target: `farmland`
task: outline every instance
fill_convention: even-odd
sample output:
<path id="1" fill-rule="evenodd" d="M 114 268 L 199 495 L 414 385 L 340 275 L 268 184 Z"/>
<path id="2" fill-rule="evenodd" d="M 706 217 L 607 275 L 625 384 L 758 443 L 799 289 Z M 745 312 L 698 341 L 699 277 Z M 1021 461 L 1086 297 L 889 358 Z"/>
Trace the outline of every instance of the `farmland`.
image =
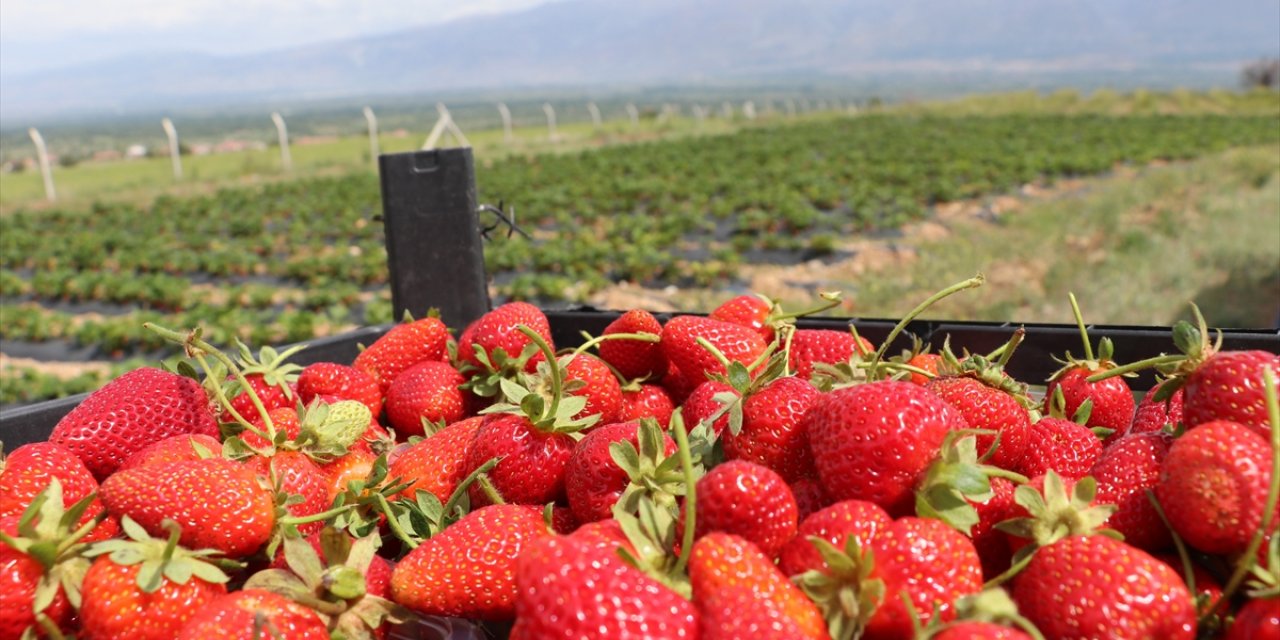
<path id="1" fill-rule="evenodd" d="M 1131 278 L 1114 292 L 1145 307 L 1110 309 L 1096 321 L 1165 322 L 1188 298 L 1233 278 L 1273 296 L 1280 251 L 1280 98 L 1250 97 L 1247 109 L 1216 109 L 1196 96 L 1156 100 L 1189 103 L 1169 114 L 1125 104 L 1091 108 L 1080 98 L 1054 105 L 1049 98 L 1002 110 L 975 101 L 938 109 L 924 107 L 725 128 L 715 135 L 681 135 L 664 140 L 546 153 L 487 153 L 477 146 L 480 200 L 516 206 L 518 224 L 533 237 L 494 237 L 485 253 L 496 299 L 529 299 L 545 305 L 597 301 L 619 281 L 651 291 L 673 286 L 684 293 L 684 308 L 703 306 L 716 291 L 755 286 L 745 275 L 762 266 L 836 264 L 851 257 L 851 242 L 888 237 L 935 217 L 943 207 L 1105 175 L 1082 199 L 1048 199 L 988 230 L 966 223 L 924 249 L 941 257 L 914 271 L 878 274 L 876 281 L 843 284 L 856 295 L 841 313 L 899 315 L 893 291 L 927 289 L 955 269 L 986 269 L 999 259 L 987 235 L 1009 243 L 1009 264 L 1039 264 L 1047 247 L 1061 259 L 1029 271 L 1038 300 L 1005 299 L 952 312 L 972 318 L 1066 321 L 1050 303 L 1106 264 Z M 111 371 L 163 355 L 162 342 L 139 329 L 144 320 L 172 326 L 203 326 L 214 342 L 285 343 L 391 321 L 377 179 L 348 140 L 353 167 L 317 160 L 312 177 L 264 180 L 260 184 L 163 194 L 145 201 L 126 189 L 119 198 L 61 207 L 12 208 L 0 221 L 0 334 L 7 356 L 113 363 L 69 382 L 29 368 L 4 369 L 2 401 L 9 403 L 91 388 Z M 1168 292 L 1163 296 L 1138 295 L 1143 286 Z M 1149 205 L 1155 212 L 1138 218 L 1132 213 Z M 1114 236 L 1107 220 L 1124 228 Z"/>

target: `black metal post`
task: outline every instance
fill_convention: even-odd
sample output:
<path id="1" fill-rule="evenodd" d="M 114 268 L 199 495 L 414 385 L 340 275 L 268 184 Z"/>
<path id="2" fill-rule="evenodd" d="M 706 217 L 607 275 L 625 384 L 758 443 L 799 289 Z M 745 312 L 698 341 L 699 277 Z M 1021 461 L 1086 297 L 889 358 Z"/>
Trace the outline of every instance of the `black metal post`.
<path id="1" fill-rule="evenodd" d="M 379 160 L 386 243 L 394 312 L 398 321 L 406 310 L 416 318 L 425 316 L 429 309 L 436 308 L 447 326 L 461 328 L 490 309 L 478 215 L 478 206 L 473 156 L 470 148 L 450 148 L 384 155 Z"/>

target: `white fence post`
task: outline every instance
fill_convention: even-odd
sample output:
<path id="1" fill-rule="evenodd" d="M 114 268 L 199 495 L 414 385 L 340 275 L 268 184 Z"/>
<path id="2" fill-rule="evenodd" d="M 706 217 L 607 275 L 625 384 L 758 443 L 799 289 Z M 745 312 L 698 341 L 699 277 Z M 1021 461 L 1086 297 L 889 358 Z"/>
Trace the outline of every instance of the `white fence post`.
<path id="1" fill-rule="evenodd" d="M 285 171 L 292 172 L 292 162 L 286 125 L 282 116 L 277 112 L 273 112 L 271 117 L 277 128 L 281 153 L 282 164 Z"/>
<path id="2" fill-rule="evenodd" d="M 757 116 L 755 105 L 753 101 L 749 100 L 744 102 L 742 109 L 744 116 L 749 120 L 755 120 Z"/>
<path id="3" fill-rule="evenodd" d="M 46 199 L 51 202 L 56 201 L 56 196 L 49 157 L 45 142 L 41 134 L 34 128 L 29 128 L 28 133 L 36 147 L 38 160 L 42 174 Z"/>
<path id="4" fill-rule="evenodd" d="M 174 179 L 178 181 L 182 180 L 183 176 L 178 136 L 175 127 L 169 117 L 162 118 L 162 126 L 168 138 L 169 148 Z"/>
<path id="5" fill-rule="evenodd" d="M 376 115 L 370 106 L 364 106 L 363 113 L 367 122 L 369 139 L 370 143 L 371 157 L 376 170 L 378 166 L 378 159 L 380 151 L 378 125 Z"/>
<path id="6" fill-rule="evenodd" d="M 437 143 L 443 134 L 447 131 L 452 134 L 460 145 L 464 147 L 470 147 L 471 145 L 461 130 L 454 122 L 446 106 L 442 102 L 437 104 L 437 110 L 439 114 L 439 118 L 422 147 L 423 150 L 435 148 Z"/>
<path id="7" fill-rule="evenodd" d="M 548 136 L 548 140 L 552 142 L 557 142 L 559 138 L 556 126 L 556 116 L 555 111 L 551 104 L 547 101 L 542 107 L 547 119 Z"/>
<path id="8" fill-rule="evenodd" d="M 499 102 L 497 108 L 501 117 L 503 125 L 503 134 L 504 144 L 509 145 L 513 142 L 512 118 L 511 113 L 506 104 Z"/>
<path id="9" fill-rule="evenodd" d="M 588 102 L 587 107 L 592 119 L 594 129 L 598 130 L 602 128 L 602 117 L 599 109 L 595 102 Z"/>
<path id="10" fill-rule="evenodd" d="M 639 113 L 635 103 L 628 103 L 626 106 L 626 110 L 629 116 L 632 128 L 638 127 L 639 123 Z"/>

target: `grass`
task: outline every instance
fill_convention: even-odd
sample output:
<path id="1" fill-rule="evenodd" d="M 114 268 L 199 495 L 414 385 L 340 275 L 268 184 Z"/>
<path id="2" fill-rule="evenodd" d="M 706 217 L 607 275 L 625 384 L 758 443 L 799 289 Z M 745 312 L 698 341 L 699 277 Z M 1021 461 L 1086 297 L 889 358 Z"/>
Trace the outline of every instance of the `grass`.
<path id="1" fill-rule="evenodd" d="M 1274 326 L 1280 307 L 1280 148 L 1239 149 L 1192 162 L 1150 168 L 1085 183 L 1089 186 L 1000 216 L 993 222 L 970 218 L 952 225 L 945 239 L 913 243 L 915 258 L 907 268 L 893 265 L 838 284 L 853 294 L 860 315 L 894 317 L 942 286 L 983 272 L 989 281 L 983 288 L 948 299 L 932 312 L 932 316 L 971 320 L 1012 320 L 1024 322 L 1073 322 L 1066 293 L 1076 293 L 1088 322 L 1166 326 L 1188 316 L 1189 302 L 1197 301 L 1210 323 L 1222 327 Z"/>

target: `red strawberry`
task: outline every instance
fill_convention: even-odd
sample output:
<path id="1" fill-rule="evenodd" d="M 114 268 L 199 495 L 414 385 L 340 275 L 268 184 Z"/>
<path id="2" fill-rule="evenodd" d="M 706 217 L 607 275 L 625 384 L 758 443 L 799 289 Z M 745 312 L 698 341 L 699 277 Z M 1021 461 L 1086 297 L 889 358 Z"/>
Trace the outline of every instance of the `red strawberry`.
<path id="1" fill-rule="evenodd" d="M 128 456 L 149 444 L 173 435 L 188 434 L 202 434 L 217 437 L 219 430 L 203 388 L 195 380 L 153 368 L 141 368 L 122 375 L 90 395 L 57 424 L 50 435 L 49 441 L 65 446 L 75 452 L 99 481 L 112 474 Z"/>
<path id="2" fill-rule="evenodd" d="M 22 638 L 25 630 L 37 627 L 35 605 L 37 587 L 46 573 L 45 567 L 36 559 L 0 541 L 0 582 L 5 586 L 0 591 L 0 638 Z M 69 626 L 74 612 L 61 586 L 55 583 L 49 586 L 57 590 L 50 603 L 40 612 L 51 620 L 55 626 L 65 629 Z"/>
<path id="3" fill-rule="evenodd" d="M 37 497 L 49 487 L 51 481 L 56 479 L 60 482 L 64 509 L 98 491 L 98 483 L 83 462 L 70 449 L 47 441 L 19 446 L 5 458 L 0 473 L 0 518 L 21 516 Z M 104 520 L 89 536 L 87 541 L 99 540 L 113 537 L 118 530 L 115 520 Z M 77 523 L 82 526 L 97 517 L 103 510 L 101 502 L 95 497 Z"/>
<path id="4" fill-rule="evenodd" d="M 1005 510 L 1004 519 L 998 523 L 998 529 L 1004 533 L 1013 559 L 1020 559 L 1038 548 L 1052 544 L 1068 536 L 1092 535 L 1099 532 L 1115 510 L 1115 505 L 1100 504 L 1096 496 L 1096 484 L 1090 476 L 1078 480 L 1062 477 L 1052 471 L 1045 475 L 1035 477 L 1015 490 L 1015 502 Z M 1009 563 L 1003 562 L 1002 569 Z"/>
<path id="5" fill-rule="evenodd" d="M 1280 378 L 1280 355 L 1262 351 L 1223 351 L 1212 355 L 1187 376 L 1183 391 L 1183 421 L 1189 427 L 1216 420 L 1232 421 L 1246 426 L 1266 437 L 1270 430 L 1265 402 L 1263 372 L 1268 367 Z"/>
<path id="6" fill-rule="evenodd" d="M 190 617 L 203 606 L 226 592 L 227 576 L 215 566 L 203 560 L 207 553 L 189 551 L 182 548 L 168 548 L 165 540 L 151 538 L 134 523 L 126 521 L 123 526 L 130 540 L 114 540 L 95 546 L 92 553 L 98 556 L 85 575 L 82 587 L 82 602 L 79 611 L 83 632 L 80 637 L 90 640 L 168 640 L 174 637 Z M 176 541 L 178 532 L 175 526 L 170 535 Z M 143 573 L 144 568 L 154 573 Z"/>
<path id="7" fill-rule="evenodd" d="M 1092 427 L 1101 427 L 1113 431 L 1108 437 L 1113 439 L 1123 435 L 1129 431 L 1134 416 L 1135 404 L 1133 394 L 1123 376 L 1110 377 L 1096 382 L 1089 382 L 1086 378 L 1115 366 L 1108 359 L 1095 368 L 1081 365 L 1062 370 L 1048 383 L 1044 411 L 1050 411 L 1049 403 L 1058 389 L 1062 390 L 1064 401 L 1063 415 L 1070 417 L 1075 415 L 1085 401 L 1089 401 L 1092 407 L 1086 425 Z"/>
<path id="8" fill-rule="evenodd" d="M 385 402 L 386 417 L 392 427 L 402 436 L 424 435 L 424 422 L 435 424 L 449 424 L 462 419 L 467 414 L 467 395 L 460 387 L 466 380 L 450 363 L 437 361 L 423 361 L 413 365 L 395 377 L 386 391 Z"/>
<path id="9" fill-rule="evenodd" d="M 1025 396 L 1025 385 L 1020 386 L 997 371 L 990 374 L 950 374 L 937 377 L 925 384 L 925 388 L 935 393 L 958 411 L 971 429 L 992 430 L 1000 435 L 999 444 L 991 459 L 992 463 L 1003 468 L 1013 469 L 1023 457 L 1026 439 L 1019 436 L 1018 430 L 1026 430 L 1032 421 L 1024 402 L 1030 402 Z M 985 454 L 995 443 L 997 435 L 977 434 L 977 449 L 980 455 Z"/>
<path id="10" fill-rule="evenodd" d="M 676 445 L 669 436 L 660 433 L 662 452 L 640 451 L 639 435 L 640 427 L 637 423 L 615 423 L 594 428 L 574 448 L 565 471 L 565 488 L 570 508 L 578 521 L 584 523 L 611 518 L 613 506 L 632 482 L 629 473 L 614 460 L 610 450 L 615 442 L 629 442 L 638 452 L 642 460 L 648 457 L 664 458 L 675 453 Z M 642 469 L 634 469 L 635 474 Z"/>
<path id="11" fill-rule="evenodd" d="M 525 506 L 508 504 L 483 507 L 463 517 L 413 550 L 395 567 L 392 577 L 392 596 L 395 601 L 423 614 L 488 619 L 510 619 L 515 615 L 516 587 L 516 563 L 522 552 L 538 539 L 552 535 L 538 510 Z"/>
<path id="12" fill-rule="evenodd" d="M 789 487 L 780 475 L 766 467 L 742 460 L 732 460 L 714 467 L 696 483 L 696 538 L 717 531 L 731 533 L 752 542 L 762 552 L 771 558 L 776 557 L 786 543 L 795 535 L 797 524 L 797 508 Z"/>
<path id="13" fill-rule="evenodd" d="M 326 494 L 325 505 L 332 505 L 337 495 L 346 491 L 351 481 L 367 479 L 373 471 L 377 456 L 370 451 L 359 449 L 354 449 L 346 454 L 319 467 L 326 479 Z"/>
<path id="14" fill-rule="evenodd" d="M 948 625 L 940 632 L 929 637 L 933 640 L 1032 640 L 1032 636 L 1018 629 L 988 622 L 965 621 Z"/>
<path id="15" fill-rule="evenodd" d="M 1046 637 L 1063 638 L 1106 637 L 1118 640 L 1137 639 L 1190 639 L 1195 637 L 1195 613 L 1190 594 L 1176 572 L 1148 554 L 1108 536 L 1071 536 L 1037 551 L 1027 567 L 1014 580 L 1012 594 L 1020 613 L 1031 621 Z"/>
<path id="16" fill-rule="evenodd" d="M 914 502 L 913 490 L 918 479 L 936 457 L 948 432 L 966 427 L 962 417 L 942 399 L 917 385 L 898 381 L 879 381 L 836 390 L 821 397 L 805 416 L 802 428 L 807 430 L 818 475 L 830 497 L 837 500 L 860 499 L 875 502 L 892 514 L 909 512 Z"/>
<path id="17" fill-rule="evenodd" d="M 1157 385 L 1148 391 L 1136 408 L 1135 415 L 1129 433 L 1143 433 L 1162 430 L 1167 425 L 1175 426 L 1182 422 L 1183 389 L 1179 388 L 1166 400 L 1156 401 L 1155 397 L 1162 385 Z"/>
<path id="18" fill-rule="evenodd" d="M 1187 543 L 1207 553 L 1232 554 L 1241 552 L 1262 523 L 1270 477 L 1272 451 L 1269 442 L 1248 427 L 1234 422 L 1215 420 L 1195 427 L 1173 442 L 1162 466 L 1155 493 L 1173 528 Z"/>
<path id="19" fill-rule="evenodd" d="M 816 605 L 775 566 L 772 560 L 747 540 L 731 534 L 716 532 L 702 537 L 695 542 L 689 564 L 689 575 L 692 587 L 694 603 L 701 608 L 706 607 L 704 603 L 715 597 L 723 597 L 735 591 L 751 594 L 758 606 L 773 608 L 803 632 L 798 638 L 829 638 L 826 625 Z"/>
<path id="20" fill-rule="evenodd" d="M 700 423 L 709 423 L 714 433 L 719 434 L 724 432 L 729 423 L 729 416 L 727 412 L 723 411 L 724 403 L 730 401 L 729 396 L 736 398 L 740 397 L 737 391 L 726 383 L 714 380 L 707 380 L 696 387 L 681 406 L 681 413 L 686 424 L 692 427 Z M 718 414 L 717 418 L 711 419 Z"/>
<path id="21" fill-rule="evenodd" d="M 1000 477 L 991 477 L 990 482 L 992 496 L 984 502 L 969 501 L 977 512 L 978 522 L 969 530 L 969 536 L 981 560 L 984 578 L 989 580 L 996 577 L 1009 568 L 1012 555 L 1012 550 L 1005 533 L 996 528 L 997 524 L 1008 518 L 1015 505 L 1015 493 L 1017 485 L 1007 479 Z"/>
<path id="22" fill-rule="evenodd" d="M 622 388 L 622 409 L 617 420 L 622 422 L 644 418 L 651 418 L 664 428 L 668 426 L 671 416 L 676 408 L 670 396 L 664 388 L 655 384 L 641 384 L 634 389 Z"/>
<path id="23" fill-rule="evenodd" d="M 505 501 L 518 504 L 541 505 L 559 500 L 564 494 L 564 473 L 576 442 L 572 436 L 566 433 L 540 430 L 524 415 L 496 413 L 487 416 L 478 429 L 464 467 L 470 473 L 491 459 L 498 458 L 499 462 L 488 474 L 489 480 Z M 479 485 L 472 485 L 469 491 L 473 505 L 489 504 L 490 500 Z"/>
<path id="24" fill-rule="evenodd" d="M 1224 640 L 1260 640 L 1264 638 L 1272 639 L 1280 637 L 1280 598 L 1276 597 L 1251 599 L 1237 612 L 1234 622 L 1228 629 Z"/>
<path id="25" fill-rule="evenodd" d="M 662 350 L 670 362 L 691 380 L 702 381 L 710 374 L 726 374 L 726 368 L 717 357 L 698 343 L 698 339 L 702 338 L 723 355 L 728 361 L 749 365 L 759 360 L 766 350 L 767 342 L 759 333 L 745 326 L 704 317 L 686 316 L 675 316 L 664 326 L 661 341 Z"/>
<path id="26" fill-rule="evenodd" d="M 1217 578 L 1200 564 L 1193 561 L 1191 565 L 1195 589 L 1193 596 L 1198 615 L 1202 615 L 1213 609 L 1223 595 L 1223 587 Z M 1176 554 L 1167 553 L 1154 556 L 1169 566 L 1182 578 L 1190 590 L 1190 584 L 1185 582 L 1185 568 L 1180 558 Z"/>
<path id="27" fill-rule="evenodd" d="M 383 391 L 377 379 L 366 372 L 351 366 L 329 362 L 319 362 L 306 366 L 300 373 L 296 383 L 298 394 L 303 405 L 310 405 L 315 398 L 321 396 L 329 396 L 333 398 L 358 401 L 367 406 L 375 418 L 381 414 L 383 402 Z"/>
<path id="28" fill-rule="evenodd" d="M 782 377 L 771 382 L 748 396 L 743 403 L 741 428 L 735 433 L 731 430 L 722 435 L 725 455 L 729 459 L 740 459 L 760 464 L 775 471 L 788 483 L 813 475 L 813 461 L 806 432 L 801 426 L 801 419 L 822 394 L 809 383 L 800 377 Z"/>
<path id="29" fill-rule="evenodd" d="M 1164 432 L 1130 433 L 1107 447 L 1088 474 L 1096 479 L 1098 486 L 1097 501 L 1101 504 L 1115 504 L 1118 510 L 1107 520 L 1107 526 L 1123 535 L 1126 542 L 1133 546 L 1152 552 L 1168 548 L 1173 542 L 1168 530 L 1148 498 L 1147 492 L 1155 488 L 1173 438 Z"/>
<path id="30" fill-rule="evenodd" d="M 553 348 L 549 323 L 544 313 L 534 305 L 518 301 L 504 304 L 486 313 L 462 334 L 458 346 L 458 356 L 460 360 L 484 371 L 496 371 L 502 368 L 496 352 L 501 351 L 507 359 L 517 360 L 531 340 L 517 328 L 523 325 L 533 330 Z M 545 356 L 538 351 L 524 365 L 525 371 L 532 371 L 537 363 L 544 360 Z M 483 352 L 488 362 L 483 362 L 476 352 L 477 347 Z"/>
<path id="31" fill-rule="evenodd" d="M 810 515 L 832 504 L 832 500 L 827 495 L 820 482 L 812 478 L 803 478 L 791 483 L 791 489 L 797 503 L 798 519 L 802 522 Z"/>
<path id="32" fill-rule="evenodd" d="M 675 365 L 668 363 L 667 373 L 661 378 L 661 384 L 671 397 L 674 404 L 681 405 L 698 385 L 705 381 L 705 377 L 696 379 L 679 370 Z"/>
<path id="33" fill-rule="evenodd" d="M 207 640 L 214 637 L 223 640 L 258 640 L 277 637 L 292 640 L 328 640 L 330 636 L 326 623 L 314 611 L 283 596 L 261 589 L 244 589 L 220 596 L 197 610 L 181 629 L 175 640 Z"/>
<path id="34" fill-rule="evenodd" d="M 877 535 L 871 543 L 874 562 L 871 578 L 883 580 L 885 596 L 866 625 L 864 638 L 879 639 L 910 637 L 912 633 L 911 613 L 903 599 L 903 593 L 909 599 L 921 622 L 926 623 L 936 617 L 947 622 L 955 617 L 955 602 L 959 597 L 978 593 L 982 588 L 982 572 L 979 558 L 969 539 L 939 520 L 913 517 L 905 517 L 895 521 Z"/>
<path id="35" fill-rule="evenodd" d="M 708 314 L 709 318 L 750 328 L 758 333 L 768 342 L 774 339 L 774 329 L 770 322 L 770 316 L 775 307 L 773 302 L 759 295 L 743 294 L 734 297 L 719 305 Z"/>
<path id="36" fill-rule="evenodd" d="M 532 541 L 519 557 L 516 570 L 517 591 L 515 600 L 516 626 L 510 637 L 529 640 L 597 638 L 632 638 L 673 639 L 698 637 L 697 614 L 692 603 L 623 560 L 608 542 L 590 542 L 577 536 L 565 537 L 547 537 Z"/>
<path id="37" fill-rule="evenodd" d="M 201 434 L 179 435 L 163 439 L 145 447 L 125 460 L 120 467 L 121 470 L 157 463 L 184 460 L 194 460 L 202 458 L 201 449 L 212 456 L 221 456 L 222 443 L 210 436 Z"/>
<path id="38" fill-rule="evenodd" d="M 789 366 L 801 380 L 810 380 L 815 363 L 836 364 L 847 362 L 856 355 L 866 356 L 875 352 L 875 347 L 870 341 L 849 331 L 842 331 L 822 329 L 797 329 L 791 339 L 789 358 Z"/>
<path id="39" fill-rule="evenodd" d="M 910 366 L 936 376 L 938 373 L 943 360 L 941 354 L 929 353 L 917 353 L 910 358 L 906 363 Z M 910 382 L 920 385 L 926 384 L 933 377 L 916 372 L 912 372 L 910 376 Z"/>
<path id="40" fill-rule="evenodd" d="M 792 640 L 810 637 L 798 622 L 786 616 L 783 610 L 747 589 L 730 589 L 708 593 L 697 603 L 700 614 L 700 639 L 705 640 L 736 640 L 744 638 L 755 640 Z"/>
<path id="41" fill-rule="evenodd" d="M 109 512 L 120 517 L 128 515 L 150 533 L 157 536 L 163 532 L 163 521 L 170 518 L 183 527 L 181 542 L 185 547 L 198 549 L 213 548 L 233 557 L 243 557 L 256 551 L 269 540 L 275 523 L 275 505 L 271 491 L 263 487 L 254 471 L 242 464 L 221 458 L 171 462 L 138 467 L 118 472 L 102 483 L 100 497 Z"/>
<path id="42" fill-rule="evenodd" d="M 414 444 L 398 448 L 391 458 L 388 473 L 388 478 L 398 478 L 411 484 L 402 493 L 403 497 L 411 498 L 419 490 L 433 494 L 442 503 L 446 502 L 467 474 L 466 462 L 476 434 L 485 417 L 475 416 L 452 424 Z"/>
<path id="43" fill-rule="evenodd" d="M 875 503 L 857 500 L 839 502 L 811 514 L 800 523 L 795 535 L 784 547 L 779 557 L 779 567 L 787 576 L 794 576 L 812 570 L 823 570 L 826 566 L 818 550 L 809 538 L 815 536 L 825 540 L 838 549 L 844 549 L 848 538 L 853 537 L 858 540 L 860 547 L 865 548 L 892 522 L 888 514 Z"/>
<path id="44" fill-rule="evenodd" d="M 1020 460 L 1015 466 L 1014 470 L 1028 477 L 1042 475 L 1052 470 L 1065 477 L 1078 478 L 1085 476 L 1097 461 L 1102 452 L 1102 444 L 1095 433 L 1086 427 L 1065 419 L 1045 416 L 1026 429 L 1027 444 Z"/>
<path id="45" fill-rule="evenodd" d="M 245 344 L 237 342 L 240 353 L 238 361 L 240 372 L 266 411 L 287 407 L 294 407 L 297 403 L 297 394 L 294 388 L 301 366 L 287 362 L 289 358 L 303 348 L 299 345 L 280 353 L 270 346 L 263 346 L 256 357 Z M 225 392 L 230 401 L 230 406 L 242 419 L 251 420 L 260 415 L 260 411 L 238 377 L 229 374 Z M 231 423 L 234 419 L 232 412 L 224 410 L 221 416 L 222 421 Z"/>
<path id="46" fill-rule="evenodd" d="M 269 411 L 268 416 L 276 433 L 283 433 L 286 441 L 296 441 L 301 433 L 301 421 L 297 409 L 290 407 L 283 407 Z M 246 430 L 240 434 L 240 438 L 248 445 L 257 449 L 267 449 L 271 444 L 266 439 L 251 431 Z M 249 419 L 250 423 L 265 433 L 267 432 L 264 419 L 259 416 Z"/>
<path id="47" fill-rule="evenodd" d="M 433 316 L 397 325 L 376 340 L 356 357 L 352 366 L 371 376 L 385 392 L 397 375 L 413 365 L 424 360 L 441 361 L 447 359 L 446 348 L 448 340 L 448 331 L 443 322 Z"/>
<path id="48" fill-rule="evenodd" d="M 622 392 L 616 377 L 602 359 L 588 353 L 582 353 L 574 356 L 565 367 L 566 383 L 583 383 L 580 388 L 568 390 L 568 394 L 587 398 L 586 407 L 574 418 L 584 418 L 595 415 L 599 416 L 597 424 L 607 424 L 619 421 L 623 405 Z"/>
<path id="49" fill-rule="evenodd" d="M 624 379 L 632 380 L 641 378 L 655 380 L 667 372 L 667 363 L 659 343 L 624 339 L 610 339 L 599 343 L 599 356 L 617 371 Z M 662 332 L 662 325 L 650 312 L 639 309 L 633 309 L 623 314 L 607 326 L 601 334 L 605 336 L 620 334 L 649 334 L 660 336 Z"/>
<path id="50" fill-rule="evenodd" d="M 330 479 L 313 460 L 304 453 L 297 451 L 278 451 L 270 457 L 253 456 L 244 462 L 260 476 L 274 482 L 279 489 L 290 496 L 297 496 L 302 499 L 295 502 L 291 501 L 285 507 L 290 516 L 302 518 L 324 512 L 330 505 Z M 298 525 L 299 533 L 304 536 L 317 532 L 323 525 L 322 521 Z"/>

